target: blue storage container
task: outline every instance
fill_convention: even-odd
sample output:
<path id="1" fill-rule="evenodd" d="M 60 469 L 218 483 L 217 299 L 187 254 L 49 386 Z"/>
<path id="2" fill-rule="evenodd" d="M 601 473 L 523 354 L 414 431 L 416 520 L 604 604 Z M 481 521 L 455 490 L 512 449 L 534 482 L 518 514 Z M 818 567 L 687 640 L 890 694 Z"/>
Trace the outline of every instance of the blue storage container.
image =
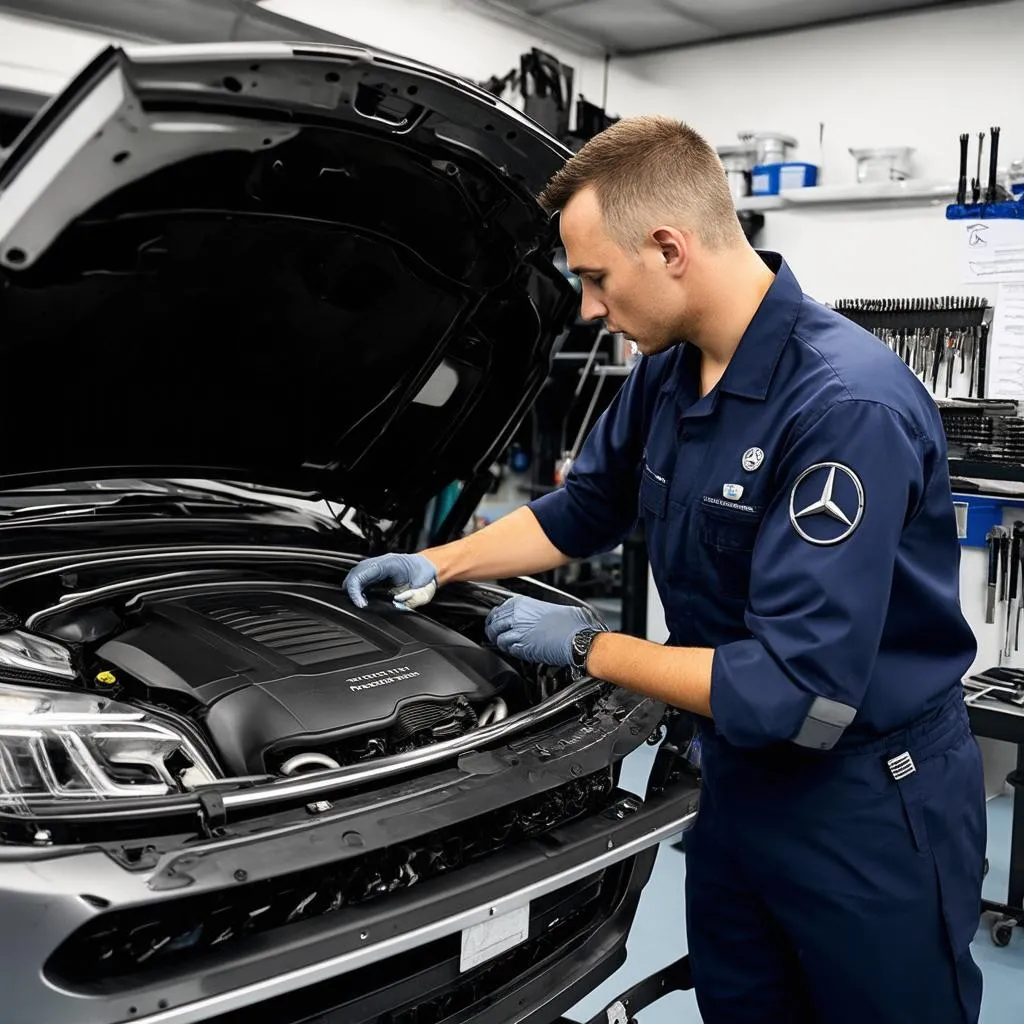
<path id="1" fill-rule="evenodd" d="M 971 547 L 986 547 L 986 535 L 994 526 L 1003 522 L 1005 500 L 961 495 L 954 495 L 954 501 L 957 517 L 958 532 L 962 546 Z"/>
<path id="2" fill-rule="evenodd" d="M 961 205 L 953 203 L 947 206 L 945 216 L 947 220 L 1024 220 L 1024 197 L 1013 200 L 1007 200 L 991 203 L 968 204 Z"/>
<path id="3" fill-rule="evenodd" d="M 783 189 L 813 187 L 817 184 L 818 167 L 812 164 L 796 162 L 756 165 L 752 171 L 752 195 L 776 195 Z"/>

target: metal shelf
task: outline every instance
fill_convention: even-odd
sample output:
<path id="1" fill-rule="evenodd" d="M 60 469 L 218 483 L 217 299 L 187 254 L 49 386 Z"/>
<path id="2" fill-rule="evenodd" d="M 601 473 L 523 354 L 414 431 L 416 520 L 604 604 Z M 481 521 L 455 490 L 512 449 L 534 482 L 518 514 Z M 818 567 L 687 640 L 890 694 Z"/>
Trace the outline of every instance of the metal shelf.
<path id="1" fill-rule="evenodd" d="M 995 463 L 977 462 L 954 459 L 949 459 L 949 472 L 951 477 L 966 478 L 984 481 L 1018 482 L 1024 484 L 1024 465 L 1004 465 Z"/>
<path id="2" fill-rule="evenodd" d="M 778 195 L 755 195 L 743 197 L 737 197 L 735 201 L 735 207 L 737 211 L 762 211 L 781 209 L 785 204 L 783 199 Z"/>
<path id="3" fill-rule="evenodd" d="M 819 186 L 800 189 L 782 190 L 783 206 L 792 207 L 822 204 L 837 205 L 847 205 L 871 203 L 899 204 L 905 202 L 936 202 L 953 199 L 956 194 L 956 183 L 939 182 L 912 179 L 902 182 L 886 182 Z"/>
<path id="4" fill-rule="evenodd" d="M 889 182 L 817 186 L 783 190 L 776 195 L 738 197 L 735 201 L 736 211 L 792 210 L 824 205 L 833 206 L 850 206 L 872 204 L 895 206 L 905 203 L 940 202 L 953 199 L 956 194 L 956 184 L 914 180 L 903 182 Z"/>

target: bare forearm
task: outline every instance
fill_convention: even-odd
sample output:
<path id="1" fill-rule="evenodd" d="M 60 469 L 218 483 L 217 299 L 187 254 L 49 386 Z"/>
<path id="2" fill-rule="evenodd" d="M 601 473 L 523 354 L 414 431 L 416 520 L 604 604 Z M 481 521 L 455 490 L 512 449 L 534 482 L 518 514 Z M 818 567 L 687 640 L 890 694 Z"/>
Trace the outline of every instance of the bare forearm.
<path id="1" fill-rule="evenodd" d="M 680 648 L 668 647 L 622 634 L 606 633 L 598 636 L 593 643 L 587 662 L 587 672 L 594 677 L 613 683 L 676 707 L 711 718 L 711 674 L 714 650 L 704 648 Z"/>
<path id="2" fill-rule="evenodd" d="M 524 506 L 477 532 L 446 545 L 420 552 L 438 569 L 438 581 L 441 585 L 467 580 L 491 580 L 546 571 L 566 564 L 571 560 L 551 544 L 532 511 Z"/>

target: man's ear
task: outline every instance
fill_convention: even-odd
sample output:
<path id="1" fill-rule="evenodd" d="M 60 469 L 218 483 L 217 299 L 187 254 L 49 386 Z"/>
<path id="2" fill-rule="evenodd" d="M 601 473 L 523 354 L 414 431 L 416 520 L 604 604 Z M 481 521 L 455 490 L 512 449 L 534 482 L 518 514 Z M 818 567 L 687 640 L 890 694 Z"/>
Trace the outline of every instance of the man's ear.
<path id="1" fill-rule="evenodd" d="M 658 246 L 662 260 L 669 271 L 676 276 L 680 275 L 685 271 L 689 258 L 689 245 L 688 240 L 684 234 L 676 228 L 666 226 L 655 229 L 651 235 L 653 243 Z"/>

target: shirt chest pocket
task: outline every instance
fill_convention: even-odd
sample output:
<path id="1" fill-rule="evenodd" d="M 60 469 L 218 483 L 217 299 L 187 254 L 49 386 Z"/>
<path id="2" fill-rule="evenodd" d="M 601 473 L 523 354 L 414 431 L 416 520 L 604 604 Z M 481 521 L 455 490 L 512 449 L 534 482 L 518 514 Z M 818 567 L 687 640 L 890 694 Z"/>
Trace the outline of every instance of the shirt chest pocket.
<path id="1" fill-rule="evenodd" d="M 667 514 L 669 491 L 669 487 L 667 479 L 658 474 L 644 464 L 642 472 L 639 495 L 641 512 L 647 519 L 663 520 Z"/>
<path id="2" fill-rule="evenodd" d="M 711 591 L 727 596 L 746 599 L 749 590 L 752 556 L 763 514 L 759 512 L 714 505 L 705 503 L 696 512 L 696 553 L 702 578 L 706 580 Z"/>

